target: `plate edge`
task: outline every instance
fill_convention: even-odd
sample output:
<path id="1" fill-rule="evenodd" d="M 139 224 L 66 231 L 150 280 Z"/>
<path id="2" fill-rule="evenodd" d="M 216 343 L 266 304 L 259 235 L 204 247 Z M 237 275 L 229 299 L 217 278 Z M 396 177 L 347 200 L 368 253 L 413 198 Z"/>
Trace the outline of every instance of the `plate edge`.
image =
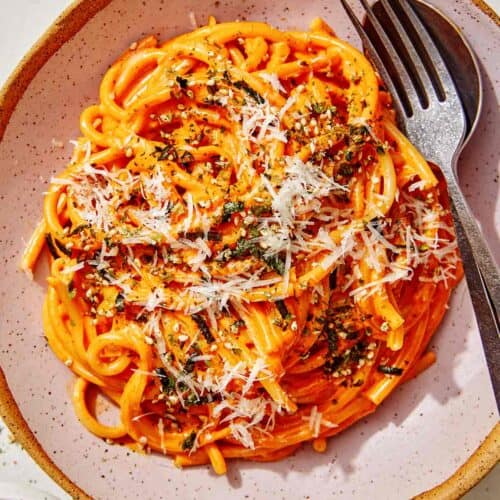
<path id="1" fill-rule="evenodd" d="M 493 8 L 492 8 L 483 0 L 472 0 L 472 3 L 478 8 L 485 14 L 492 19 L 493 22 L 498 26 L 500 26 L 500 17 Z"/>
<path id="2" fill-rule="evenodd" d="M 35 436 L 23 416 L 9 388 L 4 372 L 0 366 L 0 415 L 6 425 L 12 434 L 15 442 L 18 442 L 30 456 L 47 474 L 52 479 L 70 495 L 73 499 L 80 500 L 93 500 L 89 496 L 68 477 L 59 468 L 48 455 Z"/>
<path id="3" fill-rule="evenodd" d="M 460 498 L 470 490 L 478 481 L 475 482 L 475 478 L 483 478 L 500 460 L 500 423 L 497 423 L 481 444 L 463 465 L 451 476 L 440 484 L 429 490 L 413 498 L 413 500 L 424 500 L 451 499 Z"/>
<path id="4" fill-rule="evenodd" d="M 31 82 L 40 70 L 59 48 L 82 29 L 88 21 L 108 5 L 113 0 L 74 0 L 49 27 L 19 62 L 0 90 L 0 143 L 13 113 Z M 77 486 L 52 460 L 44 450 L 31 430 L 23 416 L 8 385 L 4 372 L 0 366 L 0 415 L 15 438 L 42 469 L 73 498 L 80 500 L 93 500 L 90 496 Z M 460 497 L 478 483 L 500 460 L 500 423 L 497 423 L 477 449 L 455 473 L 442 483 L 414 498 L 419 500 L 442 499 L 454 499 Z M 482 0 L 469 0 L 498 26 L 500 26 L 500 16 Z"/>

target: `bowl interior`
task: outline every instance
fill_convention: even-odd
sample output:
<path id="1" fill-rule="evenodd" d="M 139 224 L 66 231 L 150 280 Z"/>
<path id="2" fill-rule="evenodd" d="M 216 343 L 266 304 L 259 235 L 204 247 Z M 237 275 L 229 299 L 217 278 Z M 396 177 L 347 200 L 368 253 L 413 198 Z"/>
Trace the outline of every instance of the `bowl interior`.
<path id="1" fill-rule="evenodd" d="M 41 325 L 41 307 L 45 289 L 46 265 L 42 262 L 32 282 L 17 269 L 21 251 L 41 215 L 42 196 L 52 176 L 63 168 L 72 150 L 67 141 L 78 136 L 78 116 L 84 107 L 96 101 L 99 82 L 107 67 L 134 41 L 152 32 L 162 40 L 192 29 L 189 12 L 202 24 L 210 13 L 220 20 L 264 20 L 280 28 L 305 29 L 313 18 L 320 15 L 332 25 L 338 35 L 357 44 L 357 39 L 338 2 L 316 0 L 276 2 L 235 0 L 209 2 L 149 0 L 143 1 L 113 0 L 56 52 L 33 79 L 11 118 L 0 146 L 0 168 L 3 173 L 0 189 L 0 256 L 4 265 L 0 288 L 0 363 L 19 408 L 47 454 L 63 472 L 90 495 L 103 498 L 114 490 L 120 498 L 159 498 L 175 496 L 190 498 L 232 497 L 267 498 L 272 494 L 285 498 L 314 498 L 323 495 L 366 499 L 377 487 L 377 495 L 389 498 L 410 497 L 442 481 L 467 459 L 499 419 L 465 283 L 458 286 L 445 319 L 430 346 L 438 352 L 438 363 L 414 381 L 401 386 L 377 412 L 329 442 L 328 452 L 319 455 L 306 446 L 292 457 L 277 463 L 231 462 L 228 477 L 217 477 L 206 467 L 178 471 L 167 457 L 137 455 L 122 447 L 111 446 L 87 432 L 77 421 L 70 404 L 72 376 L 68 369 L 57 361 L 45 342 Z M 462 184 L 495 254 L 500 255 L 500 247 L 494 219 L 499 217 L 497 172 L 498 160 L 498 113 L 493 83 L 500 78 L 496 25 L 468 1 L 434 1 L 462 27 L 481 59 L 485 80 L 485 109 L 476 134 L 463 154 L 460 166 Z"/>

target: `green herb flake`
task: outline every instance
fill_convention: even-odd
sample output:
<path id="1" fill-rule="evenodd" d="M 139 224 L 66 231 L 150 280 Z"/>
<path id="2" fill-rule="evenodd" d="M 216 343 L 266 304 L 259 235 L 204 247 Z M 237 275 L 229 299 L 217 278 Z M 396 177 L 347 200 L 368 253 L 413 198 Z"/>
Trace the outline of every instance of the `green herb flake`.
<path id="1" fill-rule="evenodd" d="M 282 300 L 278 300 L 274 302 L 280 314 L 283 319 L 287 319 L 288 318 L 290 314 L 288 310 L 284 301 Z"/>
<path id="2" fill-rule="evenodd" d="M 207 343 L 211 343 L 215 341 L 215 339 L 210 331 L 208 326 L 206 322 L 202 316 L 198 314 L 194 314 L 190 317 L 194 320 L 203 336 L 207 342 Z"/>
<path id="3" fill-rule="evenodd" d="M 196 434 L 193 430 L 183 441 L 181 446 L 184 451 L 190 450 L 193 448 L 196 438 Z"/>
<path id="4" fill-rule="evenodd" d="M 156 368 L 155 371 L 159 378 L 161 386 L 161 392 L 166 393 L 172 393 L 175 389 L 175 378 L 171 375 L 165 372 L 164 368 Z"/>
<path id="5" fill-rule="evenodd" d="M 167 144 L 164 148 L 157 148 L 158 158 L 158 160 L 162 161 L 168 159 L 174 161 L 178 159 L 178 155 L 176 150 L 171 144 Z"/>
<path id="6" fill-rule="evenodd" d="M 176 80 L 179 85 L 182 89 L 186 89 L 188 86 L 188 81 L 187 79 L 180 76 L 176 76 Z"/>
<path id="7" fill-rule="evenodd" d="M 271 213 L 272 209 L 271 205 L 253 205 L 250 210 L 253 214 L 258 217 L 261 216 L 266 213 Z"/>
<path id="8" fill-rule="evenodd" d="M 264 256 L 262 259 L 269 267 L 275 271 L 280 275 L 283 275 L 285 271 L 285 263 L 283 259 L 277 255 L 272 255 L 274 256 Z"/>
<path id="9" fill-rule="evenodd" d="M 49 251 L 54 259 L 55 259 L 59 258 L 59 254 L 55 245 L 51 234 L 47 233 L 45 237 L 46 243 L 49 250 Z"/>
<path id="10" fill-rule="evenodd" d="M 67 286 L 68 290 L 68 295 L 71 300 L 73 300 L 76 296 L 76 290 L 74 286 L 74 282 L 72 281 L 70 281 Z"/>
<path id="11" fill-rule="evenodd" d="M 377 368 L 378 371 L 384 374 L 389 375 L 401 376 L 403 373 L 403 369 L 398 367 L 385 365 L 379 365 Z"/>
<path id="12" fill-rule="evenodd" d="M 122 293 L 118 293 L 115 300 L 115 306 L 118 312 L 120 312 L 124 311 L 125 307 L 125 298 L 123 294 Z"/>
<path id="13" fill-rule="evenodd" d="M 245 92 L 254 100 L 259 104 L 263 104 L 265 101 L 263 97 L 243 80 L 239 80 L 234 82 L 234 86 L 239 89 L 244 91 Z"/>
<path id="14" fill-rule="evenodd" d="M 223 222 L 225 222 L 229 221 L 232 214 L 237 213 L 243 210 L 244 206 L 243 202 L 239 201 L 234 202 L 232 201 L 230 202 L 226 202 L 223 207 L 223 213 L 222 218 Z"/>
<path id="15" fill-rule="evenodd" d="M 311 105 L 311 109 L 314 113 L 319 114 L 320 114 L 324 113 L 327 109 L 326 103 L 324 102 L 312 102 Z"/>

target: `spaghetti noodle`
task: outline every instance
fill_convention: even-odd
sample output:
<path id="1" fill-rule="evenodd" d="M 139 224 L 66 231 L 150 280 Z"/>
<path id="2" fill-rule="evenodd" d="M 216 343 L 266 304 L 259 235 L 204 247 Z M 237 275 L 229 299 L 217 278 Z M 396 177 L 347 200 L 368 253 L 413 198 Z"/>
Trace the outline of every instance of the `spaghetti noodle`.
<path id="1" fill-rule="evenodd" d="M 102 78 L 99 104 L 87 108 L 80 117 L 83 137 L 76 141 L 73 158 L 67 169 L 52 181 L 44 203 L 44 215 L 23 256 L 22 268 L 31 273 L 44 246 L 49 248 L 51 267 L 43 313 L 44 330 L 53 352 L 78 376 L 72 396 L 78 419 L 95 435 L 171 455 L 179 466 L 211 463 L 216 473 L 225 473 L 227 458 L 239 457 L 260 461 L 277 460 L 290 454 L 303 442 L 312 440 L 315 451 L 325 451 L 326 440 L 371 412 L 401 383 L 431 365 L 435 356 L 424 351 L 445 312 L 450 291 L 462 275 L 444 184 L 437 168 L 431 167 L 395 126 L 389 95 L 364 55 L 336 37 L 323 21 L 314 19 L 309 32 L 283 32 L 259 22 L 216 23 L 212 17 L 206 26 L 160 44 L 152 36 L 132 45 Z M 110 427 L 99 422 L 89 402 L 88 389 L 95 386 L 120 408 L 119 422 Z"/>

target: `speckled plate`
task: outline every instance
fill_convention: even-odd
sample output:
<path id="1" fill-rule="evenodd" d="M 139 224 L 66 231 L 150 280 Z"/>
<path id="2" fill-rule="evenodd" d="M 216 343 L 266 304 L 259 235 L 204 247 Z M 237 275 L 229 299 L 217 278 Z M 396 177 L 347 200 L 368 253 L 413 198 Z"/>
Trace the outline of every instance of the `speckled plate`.
<path id="1" fill-rule="evenodd" d="M 98 84 L 108 65 L 133 41 L 151 32 L 163 39 L 191 29 L 188 12 L 193 10 L 201 21 L 210 13 L 221 20 L 248 19 L 267 21 L 282 28 L 305 28 L 313 17 L 320 15 L 333 25 L 339 35 L 358 43 L 337 0 L 289 0 L 277 2 L 258 0 L 230 0 L 203 2 L 192 0 L 81 0 L 66 11 L 22 62 L 0 95 L 0 170 L 3 174 L 0 186 L 0 257 L 3 265 L 0 289 L 0 411 L 11 430 L 41 466 L 74 497 L 116 498 L 288 498 L 408 498 L 432 488 L 452 475 L 474 453 L 473 459 L 447 482 L 447 498 L 456 498 L 484 475 L 499 458 L 499 435 L 497 411 L 466 286 L 463 282 L 456 290 L 447 316 L 431 345 L 438 353 L 438 363 L 417 379 L 403 386 L 375 413 L 331 441 L 326 454 L 315 454 L 308 446 L 286 460 L 270 464 L 231 462 L 227 477 L 217 477 L 206 467 L 178 471 L 166 457 L 134 454 L 121 447 L 109 445 L 84 430 L 75 417 L 68 397 L 73 375 L 57 360 L 44 341 L 41 323 L 41 307 L 45 288 L 42 268 L 32 283 L 17 268 L 22 248 L 41 215 L 42 197 L 51 176 L 62 169 L 69 157 L 70 148 L 53 148 L 53 139 L 65 142 L 78 135 L 78 117 L 81 109 L 96 100 Z M 499 113 L 494 88 L 500 93 L 500 42 L 497 19 L 470 1 L 434 0 L 462 28 L 476 50 L 482 64 L 485 87 L 485 108 L 478 130 L 460 159 L 461 182 L 495 255 L 500 255 L 498 215 Z M 479 454 L 473 452 L 490 433 Z M 443 497 L 442 488 L 432 494 Z"/>

